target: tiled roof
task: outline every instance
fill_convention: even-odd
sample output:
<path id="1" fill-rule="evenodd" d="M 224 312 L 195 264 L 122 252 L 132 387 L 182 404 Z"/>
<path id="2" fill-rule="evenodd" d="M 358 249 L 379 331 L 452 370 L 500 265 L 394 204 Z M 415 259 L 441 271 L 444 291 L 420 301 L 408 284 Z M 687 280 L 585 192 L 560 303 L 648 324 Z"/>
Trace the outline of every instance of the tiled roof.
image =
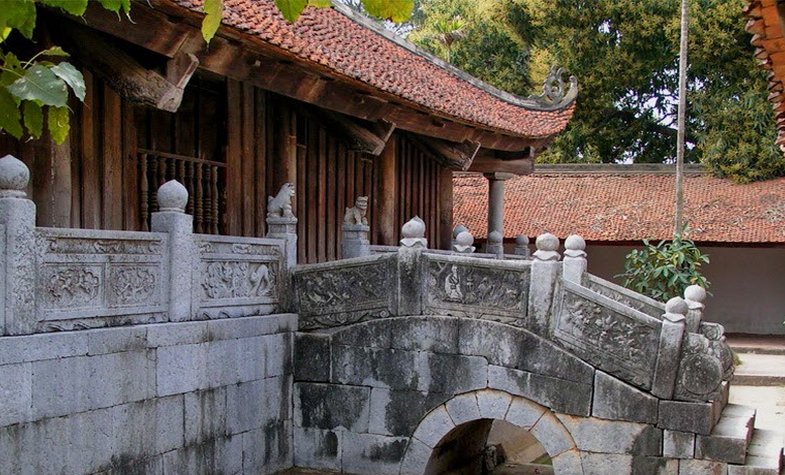
<path id="1" fill-rule="evenodd" d="M 548 231 L 562 239 L 575 232 L 590 241 L 639 241 L 646 238 L 657 240 L 672 237 L 675 179 L 673 174 L 537 173 L 506 180 L 504 238 L 513 238 L 520 233 L 532 237 Z M 694 241 L 737 243 L 785 243 L 785 178 L 743 185 L 702 174 L 685 176 L 685 216 L 691 229 L 690 236 Z M 488 182 L 482 175 L 461 172 L 454 177 L 454 223 L 466 225 L 477 239 L 487 236 L 487 204 Z"/>
<path id="2" fill-rule="evenodd" d="M 748 5 L 743 9 L 748 18 L 746 26 L 747 31 L 753 35 L 751 41 L 756 48 L 754 56 L 759 60 L 762 67 L 770 71 L 769 78 L 769 98 L 774 109 L 778 130 L 778 136 L 776 143 L 785 151 L 785 89 L 783 85 L 785 78 L 785 40 L 777 9 L 777 0 L 748 0 Z"/>
<path id="3" fill-rule="evenodd" d="M 224 25 L 254 36 L 305 61 L 328 67 L 339 75 L 361 81 L 379 90 L 416 104 L 441 115 L 519 136 L 532 137 L 548 137 L 564 129 L 574 110 L 574 101 L 559 110 L 538 110 L 502 99 L 505 93 L 497 94 L 492 92 L 493 87 L 477 85 L 478 81 L 453 68 L 440 66 L 426 55 L 418 53 L 351 19 L 334 8 L 307 8 L 294 24 L 288 23 L 271 0 L 224 0 Z M 203 0 L 173 0 L 177 5 L 200 12 Z"/>

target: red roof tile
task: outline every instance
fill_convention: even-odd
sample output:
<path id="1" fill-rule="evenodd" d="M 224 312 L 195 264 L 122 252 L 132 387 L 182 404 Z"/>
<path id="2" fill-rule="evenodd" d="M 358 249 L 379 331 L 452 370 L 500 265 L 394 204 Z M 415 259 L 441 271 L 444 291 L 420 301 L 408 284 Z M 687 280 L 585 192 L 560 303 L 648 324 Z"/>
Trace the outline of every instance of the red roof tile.
<path id="1" fill-rule="evenodd" d="M 564 108 L 557 110 L 537 110 L 507 101 L 451 71 L 436 64 L 423 55 L 414 52 L 349 18 L 333 8 L 307 8 L 294 24 L 288 23 L 271 0 L 225 0 L 223 24 L 258 38 L 306 61 L 329 67 L 339 75 L 362 81 L 382 91 L 412 102 L 442 115 L 519 136 L 534 137 L 546 137 L 556 134 L 565 128 L 574 110 L 574 101 Z M 200 12 L 203 0 L 173 0 L 177 5 Z"/>
<path id="2" fill-rule="evenodd" d="M 674 174 L 536 174 L 512 178 L 506 182 L 504 237 L 510 239 L 521 233 L 531 237 L 548 231 L 562 238 L 575 233 L 590 241 L 639 241 L 643 239 L 669 239 L 673 234 Z M 689 223 L 691 239 L 703 242 L 751 243 L 785 243 L 785 178 L 742 185 L 727 180 L 701 174 L 685 176 L 685 217 Z M 454 177 L 454 223 L 466 225 L 478 239 L 487 236 L 487 179 L 478 174 L 462 173 Z"/>

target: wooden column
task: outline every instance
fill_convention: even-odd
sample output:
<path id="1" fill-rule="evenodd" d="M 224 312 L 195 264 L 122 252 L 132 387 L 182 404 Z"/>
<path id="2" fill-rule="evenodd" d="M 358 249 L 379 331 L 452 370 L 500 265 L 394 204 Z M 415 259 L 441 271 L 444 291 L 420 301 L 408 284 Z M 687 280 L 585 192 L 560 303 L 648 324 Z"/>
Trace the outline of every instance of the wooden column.
<path id="1" fill-rule="evenodd" d="M 444 167 L 440 167 L 439 172 L 438 208 L 439 230 L 439 240 L 438 245 L 439 249 L 450 250 L 452 239 L 453 217 L 453 175 L 451 169 Z"/>
<path id="2" fill-rule="evenodd" d="M 49 137 L 49 133 L 45 133 L 35 147 L 35 159 L 34 172 L 32 176 L 34 189 L 33 197 L 37 207 L 37 225 L 48 227 L 70 227 L 71 221 L 71 197 L 72 187 L 70 138 L 68 138 L 60 145 L 55 144 Z"/>
<path id="3" fill-rule="evenodd" d="M 242 83 L 228 79 L 227 84 L 227 144 L 226 155 L 227 171 L 226 175 L 227 179 L 226 205 L 227 219 L 227 234 L 234 236 L 241 236 L 243 231 L 242 220 L 242 207 L 243 203 L 242 194 L 243 171 L 242 166 L 242 121 L 243 117 L 241 104 L 242 98 Z M 197 221 L 195 225 L 196 232 L 203 232 Z M 197 174 L 198 180 L 202 178 Z"/>
<path id="4" fill-rule="evenodd" d="M 375 243 L 382 245 L 397 245 L 398 237 L 398 230 L 396 226 L 397 211 L 396 207 L 399 191 L 397 187 L 397 170 L 396 155 L 397 139 L 394 134 L 388 141 L 378 160 L 379 171 L 378 176 L 378 190 L 376 211 L 377 215 Z"/>
<path id="5" fill-rule="evenodd" d="M 297 184 L 297 145 L 296 114 L 289 105 L 279 99 L 276 103 L 275 111 L 277 128 L 275 135 L 275 153 L 273 159 L 273 168 L 274 172 L 272 177 L 273 189 L 269 190 L 268 195 L 275 196 L 282 185 L 286 183 Z M 293 209 L 297 209 L 296 203 L 298 195 L 306 190 L 297 190 L 293 202 Z M 297 217 L 302 219 L 305 217 Z"/>

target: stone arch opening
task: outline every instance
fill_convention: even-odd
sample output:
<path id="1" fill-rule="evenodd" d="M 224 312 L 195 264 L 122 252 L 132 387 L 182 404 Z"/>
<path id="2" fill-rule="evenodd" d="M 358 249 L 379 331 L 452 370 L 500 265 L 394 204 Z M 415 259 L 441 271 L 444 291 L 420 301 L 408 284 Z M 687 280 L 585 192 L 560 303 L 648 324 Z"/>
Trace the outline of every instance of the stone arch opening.
<path id="1" fill-rule="evenodd" d="M 461 394 L 454 397 L 426 414 L 417 426 L 409 443 L 401 465 L 400 474 L 433 474 L 492 473 L 483 463 L 484 457 L 492 455 L 485 453 L 495 423 L 507 431 L 513 439 L 517 436 L 534 438 L 551 462 L 552 472 L 558 474 L 582 475 L 583 471 L 579 454 L 571 434 L 551 410 L 526 398 L 515 396 L 503 391 L 485 389 Z"/>
<path id="2" fill-rule="evenodd" d="M 443 439 L 434 447 L 424 471 L 424 475 L 459 474 L 498 474 L 511 475 L 537 473 L 543 475 L 553 475 L 551 460 L 542 444 L 527 430 L 503 420 L 493 419 L 480 419 L 458 425 L 445 435 Z"/>

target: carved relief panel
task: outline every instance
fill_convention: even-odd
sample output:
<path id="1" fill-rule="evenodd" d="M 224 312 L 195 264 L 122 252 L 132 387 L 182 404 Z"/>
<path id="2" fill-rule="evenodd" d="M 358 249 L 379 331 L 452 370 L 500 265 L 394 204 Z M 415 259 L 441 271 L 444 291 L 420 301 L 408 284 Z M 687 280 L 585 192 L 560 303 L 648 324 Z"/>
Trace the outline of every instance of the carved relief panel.
<path id="1" fill-rule="evenodd" d="M 391 256 L 375 256 L 360 262 L 345 264 L 340 261 L 314 265 L 296 271 L 293 278 L 300 321 L 300 329 L 305 330 L 345 325 L 378 318 L 384 318 L 395 314 L 395 300 L 397 292 L 397 266 L 396 255 Z"/>
<path id="2" fill-rule="evenodd" d="M 482 318 L 514 325 L 522 326 L 527 312 L 530 274 L 530 266 L 519 263 L 484 262 L 478 259 L 465 260 L 431 255 L 424 259 L 425 299 L 424 312 L 430 314 L 464 316 L 474 318 Z"/>
<path id="3" fill-rule="evenodd" d="M 579 285 L 563 281 L 559 292 L 556 296 L 556 309 L 554 325 L 554 339 L 580 357 L 601 369 L 641 388 L 650 389 L 657 353 L 661 323 L 656 319 L 611 300 Z"/>
<path id="4" fill-rule="evenodd" d="M 639 295 L 630 295 L 634 292 L 592 275 L 588 275 L 588 288 L 595 292 L 636 310 L 640 311 L 659 320 L 666 310 L 664 304 L 654 301 L 650 301 L 646 297 Z"/>
<path id="5" fill-rule="evenodd" d="M 63 330 L 104 326 L 114 324 L 113 320 L 122 319 L 122 323 L 135 323 L 165 320 L 168 289 L 164 251 L 168 237 L 164 234 L 41 228 L 37 230 L 37 310 L 39 330 Z"/>
<path id="6" fill-rule="evenodd" d="M 196 298 L 196 306 L 201 317 L 212 318 L 227 316 L 236 316 L 271 313 L 279 303 L 284 281 L 281 276 L 283 253 L 283 242 L 275 239 L 247 238 L 206 235 L 195 235 L 199 262 L 193 281 L 193 287 Z"/>

